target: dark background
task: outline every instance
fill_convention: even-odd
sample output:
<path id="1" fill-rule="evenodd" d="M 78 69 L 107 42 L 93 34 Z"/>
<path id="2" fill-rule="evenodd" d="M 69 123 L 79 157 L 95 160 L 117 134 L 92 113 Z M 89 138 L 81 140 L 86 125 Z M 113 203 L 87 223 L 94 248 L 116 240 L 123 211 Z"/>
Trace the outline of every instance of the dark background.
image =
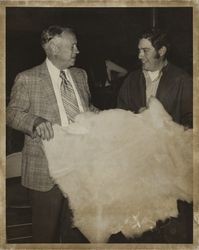
<path id="1" fill-rule="evenodd" d="M 66 26 L 72 26 L 77 33 L 78 45 L 80 52 L 75 65 L 85 69 L 88 74 L 93 103 L 97 106 L 102 109 L 114 108 L 116 101 L 116 92 L 109 88 L 96 88 L 95 81 L 91 76 L 91 67 L 96 69 L 100 72 L 102 60 L 108 58 L 124 67 L 129 71 L 133 70 L 139 67 L 139 63 L 137 57 L 137 46 L 139 35 L 145 30 L 154 26 L 158 27 L 167 31 L 169 35 L 171 44 L 171 50 L 169 56 L 169 60 L 179 66 L 192 75 L 193 62 L 192 33 L 192 8 L 185 7 L 167 8 L 163 7 L 159 8 L 64 8 L 44 8 L 8 7 L 6 10 L 6 99 L 8 103 L 11 90 L 16 74 L 41 63 L 45 60 L 45 55 L 40 45 L 40 35 L 42 30 L 50 25 L 56 24 Z M 23 138 L 22 134 L 7 127 L 7 154 L 21 150 L 23 145 Z"/>

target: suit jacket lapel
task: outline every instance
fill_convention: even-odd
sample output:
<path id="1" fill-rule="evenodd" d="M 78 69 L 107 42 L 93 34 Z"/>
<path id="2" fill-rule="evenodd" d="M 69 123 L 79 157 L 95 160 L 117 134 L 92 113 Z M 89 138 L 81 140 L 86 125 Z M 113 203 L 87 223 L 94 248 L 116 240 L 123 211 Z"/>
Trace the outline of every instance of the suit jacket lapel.
<path id="1" fill-rule="evenodd" d="M 166 79 L 170 79 L 170 75 L 168 74 L 169 64 L 169 63 L 163 68 L 162 72 L 162 76 L 159 83 L 157 91 L 157 95 L 156 95 L 158 99 L 161 99 L 168 95 L 167 94 L 167 92 L 169 96 L 169 92 L 168 90 L 170 87 L 170 83 L 173 83 L 170 81 Z"/>
<path id="2" fill-rule="evenodd" d="M 86 112 L 86 107 L 89 105 L 86 105 L 86 95 L 85 97 L 86 92 L 84 91 L 86 91 L 84 87 L 84 83 L 82 79 L 83 78 L 79 76 L 78 72 L 74 72 L 75 69 L 71 70 L 70 68 L 70 73 L 73 80 L 75 86 L 79 95 L 82 105 L 83 108 Z"/>
<path id="3" fill-rule="evenodd" d="M 45 62 L 42 65 L 41 63 L 40 77 L 42 89 L 46 89 L 43 92 L 47 98 L 50 108 L 54 111 L 55 120 L 60 124 L 61 124 L 61 121 L 58 106 L 56 98 L 54 91 L 53 85 Z"/>
<path id="4" fill-rule="evenodd" d="M 146 105 L 146 81 L 144 75 L 143 71 L 142 73 L 141 71 L 140 83 L 139 85 L 140 89 L 141 103 L 141 107 L 145 107 Z"/>

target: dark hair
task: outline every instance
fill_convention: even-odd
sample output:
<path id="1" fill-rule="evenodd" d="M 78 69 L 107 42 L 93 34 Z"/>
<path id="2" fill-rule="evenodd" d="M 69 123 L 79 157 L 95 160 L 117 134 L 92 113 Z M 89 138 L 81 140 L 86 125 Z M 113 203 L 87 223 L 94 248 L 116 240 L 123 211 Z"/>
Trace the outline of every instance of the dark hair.
<path id="1" fill-rule="evenodd" d="M 63 27 L 56 25 L 52 26 L 51 26 L 44 30 L 43 31 L 41 35 L 41 42 L 42 46 L 47 43 L 53 38 L 56 36 L 59 36 L 64 32 L 74 33 L 73 29 L 69 27 Z"/>
<path id="2" fill-rule="evenodd" d="M 159 30 L 161 29 L 154 28 L 153 29 L 145 32 L 141 35 L 140 39 L 144 38 L 149 40 L 152 44 L 152 45 L 156 50 L 157 52 L 160 49 L 164 46 L 167 48 L 167 53 L 168 53 L 170 46 L 168 36 L 166 32 Z"/>

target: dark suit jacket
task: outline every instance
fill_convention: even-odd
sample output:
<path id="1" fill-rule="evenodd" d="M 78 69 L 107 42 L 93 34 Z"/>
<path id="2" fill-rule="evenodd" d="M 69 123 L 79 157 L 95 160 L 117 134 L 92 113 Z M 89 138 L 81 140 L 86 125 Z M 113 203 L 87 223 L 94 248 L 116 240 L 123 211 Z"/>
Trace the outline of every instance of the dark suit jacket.
<path id="1" fill-rule="evenodd" d="M 7 124 L 13 128 L 22 131 L 25 135 L 25 141 L 22 156 L 22 184 L 31 189 L 41 191 L 48 191 L 55 185 L 49 175 L 47 159 L 42 149 L 42 143 L 40 137 L 36 136 L 33 130 L 33 127 L 36 117 L 42 117 L 53 123 L 61 124 L 61 122 L 58 107 L 54 91 L 50 76 L 45 62 L 42 64 L 19 74 L 18 74 L 15 80 L 15 83 L 12 90 L 10 102 L 7 108 Z M 90 94 L 87 82 L 87 76 L 84 70 L 77 68 L 71 68 L 70 72 L 75 84 L 83 106 L 84 111 L 92 110 L 96 109 L 90 104 Z"/>
<path id="2" fill-rule="evenodd" d="M 169 63 L 163 69 L 163 73 L 158 86 L 156 97 L 163 105 L 166 111 L 170 114 L 174 121 L 180 124 L 187 126 L 192 127 L 192 121 L 193 111 L 192 113 L 193 105 L 193 86 L 191 77 L 186 73 L 182 70 L 175 66 Z M 119 92 L 117 106 L 119 108 L 132 111 L 137 113 L 141 107 L 146 107 L 146 87 L 145 78 L 142 70 L 138 70 L 129 74 L 129 75 L 125 80 Z"/>

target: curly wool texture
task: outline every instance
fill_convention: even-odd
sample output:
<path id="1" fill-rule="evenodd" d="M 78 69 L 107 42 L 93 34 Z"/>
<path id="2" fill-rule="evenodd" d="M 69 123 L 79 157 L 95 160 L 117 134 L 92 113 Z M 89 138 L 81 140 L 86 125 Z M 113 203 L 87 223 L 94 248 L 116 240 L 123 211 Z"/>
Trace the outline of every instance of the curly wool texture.
<path id="1" fill-rule="evenodd" d="M 90 242 L 101 243 L 106 242 L 111 235 L 120 231 L 128 237 L 141 233 L 154 227 L 157 220 L 163 220 L 171 216 L 177 216 L 177 199 L 192 201 L 192 130 L 184 131 L 183 127 L 173 122 L 158 100 L 152 98 L 149 109 L 139 114 L 135 114 L 131 112 L 117 109 L 113 110 L 103 111 L 97 114 L 91 113 L 83 113 L 77 116 L 75 123 L 71 124 L 65 129 L 55 124 L 54 129 L 55 136 L 52 140 L 43 142 L 45 151 L 49 164 L 50 174 L 63 192 L 69 199 L 74 215 L 74 226 L 78 227 Z"/>

